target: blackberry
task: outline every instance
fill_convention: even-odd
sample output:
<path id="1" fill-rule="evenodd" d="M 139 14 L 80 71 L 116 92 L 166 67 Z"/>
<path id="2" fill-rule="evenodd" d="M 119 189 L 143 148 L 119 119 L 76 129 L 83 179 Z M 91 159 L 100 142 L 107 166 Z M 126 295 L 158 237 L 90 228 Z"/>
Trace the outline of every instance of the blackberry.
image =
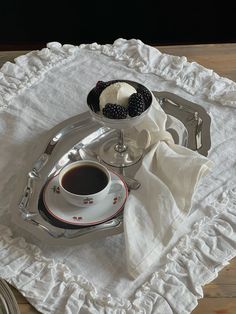
<path id="1" fill-rule="evenodd" d="M 109 104 L 106 104 L 102 111 L 104 116 L 111 119 L 125 119 L 127 116 L 127 109 L 125 107 L 115 104 L 107 103 Z"/>
<path id="2" fill-rule="evenodd" d="M 137 89 L 137 92 L 141 94 L 143 97 L 145 104 L 145 109 L 146 109 L 151 105 L 152 97 L 152 96 L 150 92 L 147 88 L 143 86 L 139 86 Z"/>
<path id="3" fill-rule="evenodd" d="M 110 82 L 99 81 L 95 84 L 97 85 L 94 87 L 90 97 L 92 98 L 90 103 L 90 107 L 92 111 L 96 112 L 100 111 L 99 101 L 99 97 L 101 93 L 105 88 L 111 84 Z"/>
<path id="4" fill-rule="evenodd" d="M 98 81 L 96 84 L 95 89 L 94 87 L 94 91 L 98 97 L 99 95 L 100 97 L 101 92 L 112 83 L 110 82 Z"/>
<path id="5" fill-rule="evenodd" d="M 128 112 L 131 117 L 134 117 L 139 115 L 143 113 L 145 109 L 145 103 L 142 94 L 138 93 L 134 93 L 129 97 L 128 106 Z"/>

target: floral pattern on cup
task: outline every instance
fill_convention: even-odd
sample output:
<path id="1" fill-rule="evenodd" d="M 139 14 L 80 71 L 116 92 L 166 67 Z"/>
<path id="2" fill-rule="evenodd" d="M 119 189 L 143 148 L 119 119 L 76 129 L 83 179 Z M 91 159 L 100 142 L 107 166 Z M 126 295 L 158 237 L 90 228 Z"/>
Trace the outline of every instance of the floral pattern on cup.
<path id="1" fill-rule="evenodd" d="M 59 194 L 60 192 L 60 187 L 55 185 L 53 187 L 53 192 Z"/>
<path id="2" fill-rule="evenodd" d="M 93 204 L 93 198 L 91 197 L 86 197 L 83 201 L 84 204 Z"/>
<path id="3" fill-rule="evenodd" d="M 83 219 L 83 217 L 79 216 L 73 216 L 73 218 L 72 216 L 73 220 L 78 221 Z"/>

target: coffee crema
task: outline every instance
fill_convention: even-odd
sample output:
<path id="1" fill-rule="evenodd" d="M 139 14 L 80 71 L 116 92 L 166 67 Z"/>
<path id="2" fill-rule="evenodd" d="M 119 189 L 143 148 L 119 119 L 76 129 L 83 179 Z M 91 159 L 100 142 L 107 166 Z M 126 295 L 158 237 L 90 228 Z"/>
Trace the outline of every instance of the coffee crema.
<path id="1" fill-rule="evenodd" d="M 108 178 L 106 174 L 102 170 L 95 166 L 85 165 L 80 165 L 82 166 L 75 167 L 70 170 L 66 173 L 64 175 L 61 182 L 64 189 L 74 194 L 81 195 L 86 195 L 93 194 L 97 193 L 105 188 L 108 183 Z"/>

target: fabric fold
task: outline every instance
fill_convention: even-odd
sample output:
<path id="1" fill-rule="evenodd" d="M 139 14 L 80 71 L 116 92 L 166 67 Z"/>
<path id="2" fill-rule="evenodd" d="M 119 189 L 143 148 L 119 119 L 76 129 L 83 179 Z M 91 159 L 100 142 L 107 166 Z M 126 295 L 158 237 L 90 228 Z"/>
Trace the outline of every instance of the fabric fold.
<path id="1" fill-rule="evenodd" d="M 52 42 L 47 44 L 47 48 L 37 51 L 32 51 L 24 55 L 15 58 L 15 63 L 7 62 L 4 64 L 0 70 L 0 109 L 6 108 L 12 98 L 21 93 L 26 89 L 30 87 L 41 80 L 46 73 L 55 66 L 60 65 L 70 60 L 75 57 L 78 50 L 78 46 L 68 45 L 67 44 L 62 46 L 59 42 Z"/>
<path id="2" fill-rule="evenodd" d="M 124 219 L 125 241 L 127 257 L 127 266 L 130 273 L 134 278 L 142 273 L 161 257 L 165 248 L 179 226 L 189 214 L 192 204 L 192 199 L 197 188 L 200 178 L 208 173 L 214 164 L 209 159 L 187 148 L 177 145 L 170 141 L 166 141 L 165 124 L 167 116 L 160 106 L 154 96 L 152 105 L 147 115 L 137 127 L 138 131 L 149 130 L 151 138 L 151 146 L 146 154 L 136 175 L 136 179 L 142 184 L 138 191 L 131 191 L 130 195 L 125 205 L 124 214 Z"/>

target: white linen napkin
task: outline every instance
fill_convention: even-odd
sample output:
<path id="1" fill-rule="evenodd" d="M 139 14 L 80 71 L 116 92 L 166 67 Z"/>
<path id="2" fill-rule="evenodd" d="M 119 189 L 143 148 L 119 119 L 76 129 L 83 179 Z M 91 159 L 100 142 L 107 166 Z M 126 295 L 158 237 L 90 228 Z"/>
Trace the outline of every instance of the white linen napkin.
<path id="1" fill-rule="evenodd" d="M 127 266 L 131 276 L 136 277 L 153 264 L 157 258 L 160 258 L 165 248 L 179 225 L 189 213 L 191 208 L 192 199 L 198 183 L 201 177 L 207 174 L 213 165 L 209 159 L 189 149 L 179 145 L 174 144 L 171 135 L 165 129 L 167 116 L 160 106 L 154 96 L 152 106 L 145 118 L 136 128 L 140 133 L 143 130 L 149 130 L 151 137 L 151 143 L 149 148 L 136 175 L 136 179 L 141 182 L 141 187 L 137 190 L 131 192 L 125 206 L 124 215 L 124 228 L 126 244 Z"/>

